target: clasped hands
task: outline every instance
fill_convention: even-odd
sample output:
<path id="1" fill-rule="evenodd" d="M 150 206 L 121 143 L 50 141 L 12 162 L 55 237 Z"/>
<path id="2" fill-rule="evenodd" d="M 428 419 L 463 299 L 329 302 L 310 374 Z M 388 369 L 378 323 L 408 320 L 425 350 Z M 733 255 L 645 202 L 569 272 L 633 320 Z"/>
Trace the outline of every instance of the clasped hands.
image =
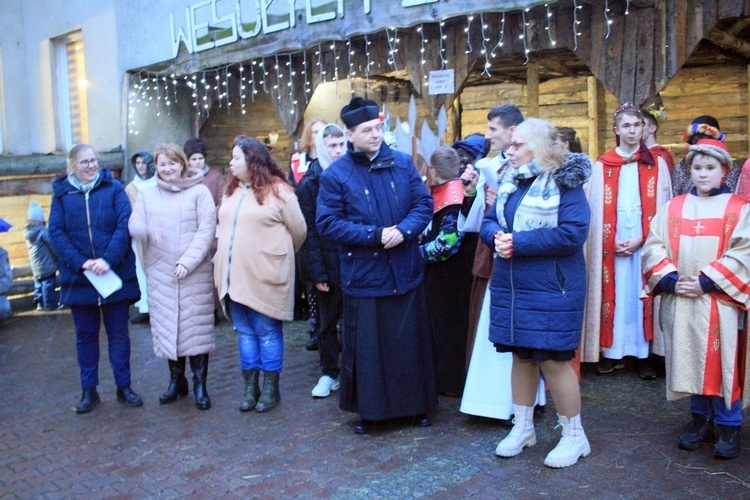
<path id="1" fill-rule="evenodd" d="M 700 284 L 699 277 L 697 276 L 686 276 L 684 275 L 679 277 L 675 286 L 674 294 L 686 298 L 697 298 L 701 296 L 705 293 Z"/>
<path id="2" fill-rule="evenodd" d="M 95 259 L 90 259 L 84 262 L 82 269 L 86 270 L 90 270 L 97 275 L 102 275 L 110 270 L 110 266 L 105 260 L 101 258 Z"/>
<path id="3" fill-rule="evenodd" d="M 383 228 L 381 236 L 381 242 L 385 249 L 389 249 L 394 247 L 400 244 L 404 241 L 404 237 L 400 230 L 394 225 L 394 226 Z"/>
<path id="4" fill-rule="evenodd" d="M 512 257 L 513 253 L 513 237 L 512 233 L 506 233 L 502 231 L 497 231 L 494 237 L 495 251 L 500 258 L 508 259 Z"/>
<path id="5" fill-rule="evenodd" d="M 621 257 L 629 257 L 643 245 L 644 241 L 643 237 L 638 237 L 634 238 L 615 241 L 615 255 Z"/>

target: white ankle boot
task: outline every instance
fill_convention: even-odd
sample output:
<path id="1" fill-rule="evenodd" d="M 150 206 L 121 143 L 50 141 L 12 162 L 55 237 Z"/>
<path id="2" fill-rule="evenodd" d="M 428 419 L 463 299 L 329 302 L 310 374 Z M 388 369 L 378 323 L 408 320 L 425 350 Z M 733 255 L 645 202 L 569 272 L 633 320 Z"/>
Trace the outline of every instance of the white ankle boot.
<path id="1" fill-rule="evenodd" d="M 498 445 L 495 451 L 496 455 L 502 457 L 512 457 L 520 454 L 523 448 L 532 446 L 536 444 L 536 438 L 533 420 L 534 411 L 533 407 L 514 405 L 515 415 L 513 421 L 514 426 L 510 432 Z"/>
<path id="2" fill-rule="evenodd" d="M 580 457 L 585 457 L 589 455 L 591 451 L 590 446 L 581 424 L 580 414 L 569 419 L 564 416 L 558 415 L 559 419 L 559 424 L 556 428 L 562 426 L 562 437 L 558 444 L 546 457 L 544 463 L 547 467 L 560 468 L 570 466 L 576 463 Z"/>

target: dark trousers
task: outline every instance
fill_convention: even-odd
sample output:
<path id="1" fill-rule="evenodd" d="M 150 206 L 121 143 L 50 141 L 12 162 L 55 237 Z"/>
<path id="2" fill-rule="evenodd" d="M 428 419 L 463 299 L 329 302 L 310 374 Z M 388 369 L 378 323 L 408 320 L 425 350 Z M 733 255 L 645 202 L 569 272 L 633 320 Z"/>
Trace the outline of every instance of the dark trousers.
<path id="1" fill-rule="evenodd" d="M 58 303 L 57 295 L 55 291 L 55 279 L 56 275 L 54 274 L 44 277 L 34 277 L 34 295 L 33 300 L 35 304 L 41 304 L 46 309 L 54 309 L 57 307 Z"/>
<path id="2" fill-rule="evenodd" d="M 341 317 L 342 311 L 342 296 L 340 288 L 329 282 L 329 292 L 324 292 L 314 289 L 317 296 L 317 303 L 319 314 L 319 338 L 318 342 L 320 359 L 321 373 L 337 380 L 340 371 L 339 358 L 340 347 L 338 329 L 338 323 Z"/>
<path id="3" fill-rule="evenodd" d="M 104 324 L 108 339 L 108 354 L 116 385 L 120 387 L 129 386 L 131 382 L 130 357 L 130 342 L 128 326 L 129 308 L 128 303 L 115 303 L 98 306 L 71 306 L 76 332 L 76 345 L 78 360 L 81 376 L 81 384 L 83 389 L 95 388 L 99 384 L 98 371 L 100 353 L 99 342 L 100 318 L 103 318 Z"/>

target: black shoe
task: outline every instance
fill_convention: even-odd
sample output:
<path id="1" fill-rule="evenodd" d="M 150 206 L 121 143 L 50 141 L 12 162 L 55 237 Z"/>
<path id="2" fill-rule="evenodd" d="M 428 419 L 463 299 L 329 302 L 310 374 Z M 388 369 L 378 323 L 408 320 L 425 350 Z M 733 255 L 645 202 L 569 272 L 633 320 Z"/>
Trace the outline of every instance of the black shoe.
<path id="1" fill-rule="evenodd" d="M 263 371 L 263 386 L 260 398 L 258 400 L 255 409 L 256 412 L 266 412 L 275 408 L 281 400 L 279 388 L 279 372 L 273 372 Z"/>
<path id="2" fill-rule="evenodd" d="M 128 385 L 123 387 L 117 387 L 117 401 L 129 407 L 139 407 L 143 405 L 143 402 L 140 396 L 138 396 Z"/>
<path id="3" fill-rule="evenodd" d="M 130 318 L 130 323 L 133 324 L 140 324 L 147 323 L 150 321 L 150 317 L 149 313 L 137 313 L 137 314 Z"/>
<path id="4" fill-rule="evenodd" d="M 415 421 L 417 426 L 420 427 L 428 427 L 432 425 L 432 421 L 430 417 L 425 414 L 423 414 L 415 416 Z"/>
<path id="5" fill-rule="evenodd" d="M 316 351 L 319 349 L 318 336 L 311 336 L 311 337 L 306 344 L 306 350 L 309 351 Z"/>
<path id="6" fill-rule="evenodd" d="M 89 389 L 83 389 L 81 399 L 78 405 L 76 406 L 75 411 L 78 414 L 88 413 L 98 406 L 100 402 L 100 398 L 96 389 L 97 388 L 91 388 Z"/>
<path id="7" fill-rule="evenodd" d="M 741 427 L 732 427 L 716 424 L 716 432 L 718 438 L 715 444 L 713 453 L 715 457 L 729 459 L 738 457 L 741 447 Z"/>
<path id="8" fill-rule="evenodd" d="M 250 411 L 255 409 L 259 398 L 260 398 L 261 392 L 259 384 L 259 370 L 242 370 L 244 385 L 243 401 L 241 403 L 239 410 L 242 412 Z"/>
<path id="9" fill-rule="evenodd" d="M 692 450 L 698 449 L 704 443 L 709 443 L 713 434 L 713 421 L 705 416 L 693 413 L 691 421 L 686 426 L 679 438 L 679 446 L 681 449 Z"/>
<path id="10" fill-rule="evenodd" d="M 211 408 L 211 403 L 209 395 L 207 391 L 206 385 L 209 355 L 208 353 L 189 357 L 190 361 L 190 365 L 193 372 L 193 389 L 196 407 L 200 410 L 207 410 Z"/>
<path id="11" fill-rule="evenodd" d="M 657 378 L 657 374 L 653 363 L 649 357 L 644 359 L 639 359 L 638 363 L 639 367 L 639 375 L 642 380 L 653 380 Z"/>
<path id="12" fill-rule="evenodd" d="M 625 363 L 621 360 L 615 360 L 607 358 L 601 358 L 598 364 L 597 369 L 597 374 L 607 374 L 611 373 L 616 370 L 622 369 L 625 367 Z"/>
<path id="13" fill-rule="evenodd" d="M 359 419 L 354 425 L 353 430 L 355 434 L 366 434 L 370 431 L 371 427 L 371 423 L 368 421 L 363 419 Z"/>
<path id="14" fill-rule="evenodd" d="M 184 374 L 186 358 L 179 356 L 177 360 L 168 360 L 170 376 L 170 381 L 166 392 L 159 397 L 160 404 L 168 404 L 177 400 L 178 396 L 186 397 L 189 391 L 188 382 Z"/>

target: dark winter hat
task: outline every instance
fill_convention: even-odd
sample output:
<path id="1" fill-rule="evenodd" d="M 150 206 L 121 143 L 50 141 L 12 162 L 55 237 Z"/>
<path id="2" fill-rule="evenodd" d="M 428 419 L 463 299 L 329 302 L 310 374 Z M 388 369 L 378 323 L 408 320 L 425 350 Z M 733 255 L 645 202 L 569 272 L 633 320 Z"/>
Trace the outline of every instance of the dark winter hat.
<path id="1" fill-rule="evenodd" d="M 362 123 L 379 118 L 379 108 L 376 102 L 359 97 L 354 97 L 347 106 L 344 106 L 341 111 L 341 118 L 347 128 L 351 129 Z"/>
<path id="2" fill-rule="evenodd" d="M 27 221 L 36 221 L 45 222 L 45 214 L 43 209 L 36 200 L 32 200 L 29 205 L 27 215 Z"/>
<path id="3" fill-rule="evenodd" d="M 453 149 L 460 149 L 466 152 L 475 160 L 481 153 L 485 145 L 486 140 L 481 134 L 472 134 L 464 139 L 457 141 L 452 145 Z"/>
<path id="4" fill-rule="evenodd" d="M 184 145 L 183 150 L 185 154 L 188 159 L 194 154 L 200 154 L 206 157 L 206 148 L 205 144 L 203 140 L 199 138 L 190 138 Z"/>

